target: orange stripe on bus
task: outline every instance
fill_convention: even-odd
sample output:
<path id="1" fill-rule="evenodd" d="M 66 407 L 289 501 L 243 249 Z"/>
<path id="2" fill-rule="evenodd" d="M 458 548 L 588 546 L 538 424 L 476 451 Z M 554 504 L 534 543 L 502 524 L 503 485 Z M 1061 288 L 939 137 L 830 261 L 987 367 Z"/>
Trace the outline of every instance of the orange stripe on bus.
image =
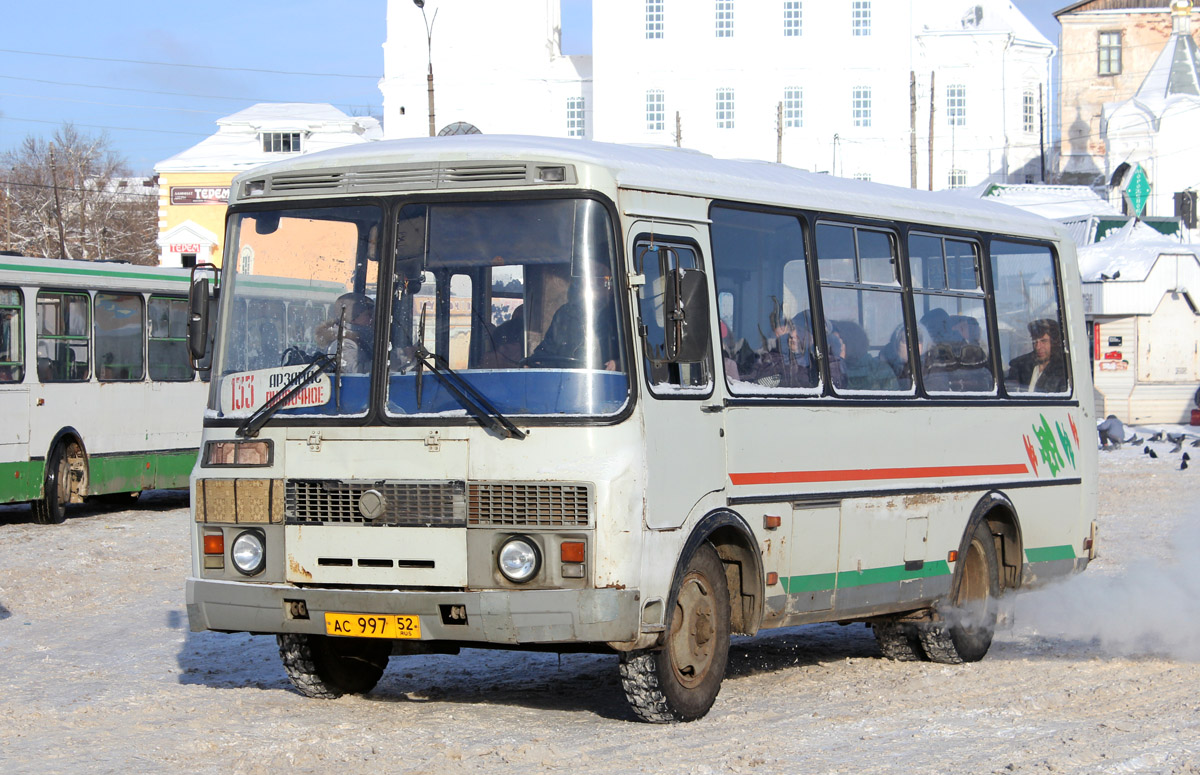
<path id="1" fill-rule="evenodd" d="M 844 470 L 743 473 L 730 473 L 730 480 L 735 485 L 788 484 L 797 483 L 863 481 L 1009 475 L 1029 473 L 1026 464 L 949 466 Z"/>

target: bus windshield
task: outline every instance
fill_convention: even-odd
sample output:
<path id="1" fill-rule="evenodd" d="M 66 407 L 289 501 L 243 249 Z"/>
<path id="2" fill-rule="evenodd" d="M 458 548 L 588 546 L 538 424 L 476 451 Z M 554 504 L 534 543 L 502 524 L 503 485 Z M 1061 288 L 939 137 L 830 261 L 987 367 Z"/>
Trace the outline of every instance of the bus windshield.
<path id="1" fill-rule="evenodd" d="M 386 369 L 381 408 L 386 416 L 603 415 L 618 413 L 628 400 L 629 387 L 614 275 L 616 251 L 611 218 L 601 203 L 586 199 L 402 204 L 394 213 L 393 250 L 380 247 L 385 211 L 370 205 L 303 207 L 236 213 L 230 219 L 226 261 L 232 265 L 224 294 L 212 412 L 221 417 L 246 418 L 298 380 L 292 378 L 317 362 L 323 370 L 273 413 L 278 416 L 364 416 L 371 407 L 372 374 Z"/>
<path id="2" fill-rule="evenodd" d="M 501 412 L 508 415 L 599 415 L 616 413 L 626 402 L 629 387 L 614 277 L 616 253 L 611 220 L 601 203 L 585 199 L 455 203 L 407 205 L 398 210 L 386 410 L 389 415 L 463 412 L 462 402 L 443 375 L 429 376 L 419 355 L 424 352 L 481 393 Z"/>

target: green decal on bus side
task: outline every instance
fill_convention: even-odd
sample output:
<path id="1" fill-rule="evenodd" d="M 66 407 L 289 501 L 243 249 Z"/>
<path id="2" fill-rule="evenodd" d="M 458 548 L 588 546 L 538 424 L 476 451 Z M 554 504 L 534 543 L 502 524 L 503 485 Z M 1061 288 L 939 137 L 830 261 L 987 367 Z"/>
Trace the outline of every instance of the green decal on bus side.
<path id="1" fill-rule="evenodd" d="M 788 577 L 780 580 L 787 594 L 830 590 L 876 584 L 894 583 L 908 580 L 947 575 L 951 573 L 948 563 L 944 561 L 925 562 L 920 569 L 908 570 L 902 565 L 862 570 Z"/>
<path id="2" fill-rule="evenodd" d="M 0 503 L 22 502 L 36 499 L 41 496 L 41 489 L 44 476 L 44 461 L 26 461 L 11 463 L 0 463 Z"/>
<path id="3" fill-rule="evenodd" d="M 1030 562 L 1047 562 L 1061 560 L 1072 560 L 1076 558 L 1075 552 L 1072 546 L 1068 545 L 1034 548 L 1027 548 L 1026 553 L 1027 557 Z"/>

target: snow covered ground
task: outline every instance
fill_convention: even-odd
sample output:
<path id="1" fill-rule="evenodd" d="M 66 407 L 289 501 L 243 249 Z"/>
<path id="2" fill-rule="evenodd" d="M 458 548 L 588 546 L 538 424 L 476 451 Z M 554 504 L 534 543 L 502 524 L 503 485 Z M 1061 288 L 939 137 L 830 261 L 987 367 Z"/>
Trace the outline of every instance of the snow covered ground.
<path id="1" fill-rule="evenodd" d="M 1188 471 L 1164 441 L 1153 460 L 1139 446 L 1101 454 L 1100 557 L 1084 575 L 1056 588 L 1019 597 L 1015 629 L 1000 634 L 984 662 L 963 666 L 884 661 L 867 627 L 827 625 L 792 629 L 734 643 L 729 673 L 713 711 L 701 722 L 667 727 L 635 723 L 626 708 L 612 656 L 465 651 L 459 656 L 394 657 L 380 685 L 368 695 L 331 701 L 306 700 L 290 688 L 272 638 L 188 632 L 182 592 L 187 569 L 185 496 L 153 492 L 129 512 L 78 507 L 63 526 L 35 526 L 26 507 L 0 507 L 0 773 L 468 773 L 1071 773 L 1200 773 L 1200 564 L 1188 559 L 1200 546 L 1200 455 Z"/>

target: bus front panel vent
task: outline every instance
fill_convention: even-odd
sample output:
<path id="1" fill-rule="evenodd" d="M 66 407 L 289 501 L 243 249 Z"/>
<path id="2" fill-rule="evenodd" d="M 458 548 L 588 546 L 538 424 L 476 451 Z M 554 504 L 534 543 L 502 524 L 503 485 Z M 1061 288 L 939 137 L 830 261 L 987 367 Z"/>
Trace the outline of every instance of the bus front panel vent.
<path id="1" fill-rule="evenodd" d="M 469 484 L 469 510 L 468 521 L 470 525 L 567 527 L 581 527 L 589 524 L 590 494 L 587 486 L 580 484 L 554 484 L 540 483 L 483 482 Z"/>
<path id="2" fill-rule="evenodd" d="M 374 482 L 327 480 L 294 480 L 287 480 L 285 499 L 285 523 L 296 525 L 325 525 L 342 524 L 388 526 L 464 527 L 466 523 L 466 499 L 464 483 L 460 481 L 444 482 Z"/>

